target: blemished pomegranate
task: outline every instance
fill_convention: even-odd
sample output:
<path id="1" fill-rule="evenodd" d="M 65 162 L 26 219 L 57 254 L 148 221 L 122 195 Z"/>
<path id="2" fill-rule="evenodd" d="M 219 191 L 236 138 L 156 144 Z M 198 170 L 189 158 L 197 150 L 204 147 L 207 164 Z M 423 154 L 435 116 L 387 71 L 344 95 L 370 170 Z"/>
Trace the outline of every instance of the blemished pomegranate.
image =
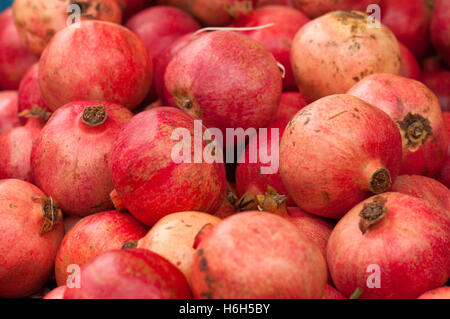
<path id="1" fill-rule="evenodd" d="M 18 114 L 18 95 L 16 91 L 0 91 L 0 133 L 7 131 L 11 129 L 20 125 Z"/>
<path id="2" fill-rule="evenodd" d="M 388 115 L 377 108 L 349 95 L 333 95 L 321 99 L 305 107 L 291 120 L 284 132 L 280 147 L 280 173 L 286 189 L 300 209 L 316 215 L 332 218 L 340 218 L 352 207 L 371 194 L 381 193 L 389 189 L 397 176 L 401 165 L 402 147 L 400 134 L 396 125 Z"/>
<path id="3" fill-rule="evenodd" d="M 425 200 L 403 194 L 392 192 L 374 196 L 362 202 L 349 211 L 338 223 L 334 229 L 328 242 L 327 253 L 328 266 L 334 283 L 339 291 L 348 297 L 358 288 L 362 291 L 360 298 L 379 298 L 402 299 L 415 298 L 427 291 L 444 285 L 450 276 L 450 252 L 448 248 L 450 243 L 450 218 L 443 212 L 435 209 Z"/>
<path id="4" fill-rule="evenodd" d="M 63 298 L 67 287 L 64 285 L 65 286 L 60 286 L 52 290 L 46 295 L 45 295 L 43 299 L 65 299 Z"/>
<path id="5" fill-rule="evenodd" d="M 34 0 L 31 2 L 27 0 L 15 0 L 13 4 L 13 12 L 14 18 L 18 31 L 24 42 L 27 49 L 32 53 L 39 56 L 56 33 L 61 30 L 67 27 L 68 23 L 74 23 L 79 20 L 92 19 L 102 20 L 120 24 L 122 20 L 122 13 L 121 8 L 116 0 L 85 0 L 81 1 L 67 0 Z M 79 14 L 78 19 L 75 14 Z"/>
<path id="6" fill-rule="evenodd" d="M 146 249 L 127 249 L 125 250 L 115 250 L 107 252 L 97 257 L 81 268 L 81 288 L 67 288 L 63 299 L 187 299 L 191 297 L 191 293 L 186 279 L 182 273 L 177 268 L 164 258 Z"/>
<path id="7" fill-rule="evenodd" d="M 55 262 L 55 272 L 56 280 L 59 286 L 66 285 L 68 276 L 71 274 L 69 270 L 68 266 L 73 264 L 81 266 L 98 256 L 107 251 L 118 249 L 122 248 L 125 242 L 132 240 L 138 240 L 146 235 L 148 228 L 140 223 L 133 217 L 129 214 L 115 211 L 109 211 L 91 215 L 84 218 L 73 226 L 71 230 L 67 232 L 59 248 Z"/>
<path id="8" fill-rule="evenodd" d="M 434 46 L 440 54 L 446 63 L 449 68 L 450 66 L 450 42 L 449 38 L 450 30 L 450 26 L 448 22 L 450 18 L 450 3 L 445 0 L 435 0 L 434 10 L 433 11 L 430 24 L 430 30 L 431 40 Z"/>
<path id="9" fill-rule="evenodd" d="M 380 22 L 379 26 L 373 25 L 368 15 L 362 12 L 354 11 L 334 11 L 313 20 L 304 25 L 298 32 L 293 40 L 291 52 L 291 60 L 295 78 L 299 89 L 310 103 L 322 97 L 334 94 L 346 93 L 353 85 L 368 75 L 381 72 L 399 74 L 401 67 L 401 61 L 400 48 L 397 40 L 392 32 Z"/>
<path id="10" fill-rule="evenodd" d="M 0 89 L 5 90 L 17 90 L 21 79 L 29 67 L 38 61 L 38 58 L 29 53 L 25 47 L 24 43 L 19 34 L 15 25 L 12 12 L 10 8 L 0 13 Z"/>
<path id="11" fill-rule="evenodd" d="M 56 200 L 65 213 L 78 216 L 85 216 L 93 213 L 107 210 L 113 207 L 109 195 L 113 189 L 113 185 L 107 165 L 109 153 L 113 143 L 124 124 L 132 117 L 132 113 L 122 106 L 108 102 L 96 101 L 81 101 L 67 104 L 56 111 L 42 130 L 32 149 L 31 158 L 31 164 L 35 182 L 41 189 Z"/>
<path id="12" fill-rule="evenodd" d="M 64 228 L 61 222 L 62 214 L 55 202 L 34 185 L 17 179 L 5 179 L 0 181 L 0 231 L 2 235 L 0 239 L 0 254 L 2 258 L 0 268 L 0 297 L 15 298 L 24 297 L 37 291 L 43 286 L 51 274 L 57 250 L 64 234 Z"/>
<path id="13" fill-rule="evenodd" d="M 175 55 L 167 67 L 165 75 L 165 96 L 169 105 L 177 106 L 197 118 L 202 119 L 204 125 L 221 129 L 224 133 L 226 128 L 235 128 L 240 127 L 246 129 L 250 127 L 256 128 L 263 127 L 268 124 L 276 113 L 281 96 L 282 86 L 281 72 L 272 54 L 258 42 L 244 35 L 230 31 L 216 31 L 204 35 L 194 40 Z"/>
<path id="14" fill-rule="evenodd" d="M 0 134 L 0 149 L 2 150 L 0 153 L 0 179 L 13 178 L 23 180 L 32 183 L 34 182 L 30 161 L 31 153 L 33 144 L 39 136 L 41 129 L 45 125 L 45 121 L 38 117 L 33 117 L 28 119 L 28 122 L 23 126 L 17 127 Z"/>
<path id="15" fill-rule="evenodd" d="M 449 137 L 444 125 L 442 113 L 437 97 L 421 82 L 390 74 L 374 74 L 364 79 L 351 88 L 348 93 L 361 99 L 377 107 L 387 113 L 397 124 L 402 136 L 403 150 L 403 159 L 400 173 L 433 176 L 439 172 L 444 162 L 449 142 Z"/>
<path id="16" fill-rule="evenodd" d="M 341 10 L 351 10 L 366 11 L 367 7 L 371 4 L 378 4 L 382 0 L 338 0 L 340 1 L 332 0 L 291 0 L 295 6 L 310 17 L 313 18 L 320 16 L 332 11 Z"/>
<path id="17" fill-rule="evenodd" d="M 199 211 L 213 213 L 218 209 L 224 199 L 226 186 L 224 163 L 200 161 L 195 160 L 194 147 L 194 119 L 184 112 L 176 108 L 170 107 L 158 107 L 140 113 L 128 122 L 117 137 L 113 145 L 108 162 L 111 175 L 115 189 L 124 206 L 141 222 L 150 226 L 166 215 L 182 211 Z M 221 156 L 220 149 L 215 148 L 211 149 L 211 156 Z M 203 154 L 208 153 L 206 149 L 208 142 L 201 141 Z M 204 129 L 200 126 L 196 128 L 202 133 Z"/>
<path id="18" fill-rule="evenodd" d="M 158 221 L 145 236 L 134 243 L 129 243 L 129 247 L 141 248 L 150 250 L 165 258 L 182 271 L 188 279 L 191 272 L 195 253 L 194 244 L 197 235 L 206 225 L 213 226 L 217 225 L 222 219 L 205 213 L 197 212 L 178 212 L 180 213 L 169 214 Z"/>
<path id="19" fill-rule="evenodd" d="M 250 211 L 233 215 L 211 228 L 198 245 L 190 278 L 191 286 L 195 298 L 255 299 L 290 298 L 322 298 L 327 276 L 326 263 L 318 247 L 307 239 L 293 224 L 281 217 L 267 212 Z"/>
<path id="20" fill-rule="evenodd" d="M 272 52 L 276 60 L 284 66 L 286 71 L 283 81 L 283 91 L 296 90 L 297 87 L 293 73 L 290 58 L 290 54 L 292 41 L 297 32 L 305 23 L 310 21 L 301 11 L 285 6 L 267 6 L 253 11 L 248 15 L 241 18 L 235 21 L 231 26 L 238 27 L 253 27 L 266 25 L 270 23 L 275 24 L 267 28 L 257 30 L 242 32 L 246 35 L 261 43 Z"/>
<path id="21" fill-rule="evenodd" d="M 410 52 L 408 48 L 401 43 L 399 43 L 400 45 L 400 49 L 402 60 L 400 75 L 406 77 L 416 80 L 420 81 L 422 78 L 422 71 L 419 64 L 416 59 L 414 55 Z"/>
<path id="22" fill-rule="evenodd" d="M 439 67 L 438 68 L 429 70 L 425 70 L 423 76 L 422 81 L 437 97 L 441 106 L 442 111 L 446 112 L 450 112 L 450 90 L 448 89 L 450 86 L 450 71 Z"/>
<path id="23" fill-rule="evenodd" d="M 325 287 L 324 294 L 322 298 L 323 299 L 347 299 L 347 298 L 334 288 L 331 286 L 327 284 Z"/>
<path id="24" fill-rule="evenodd" d="M 431 290 L 424 293 L 420 296 L 419 295 L 418 299 L 450 299 L 450 287 L 446 286 L 444 287 L 442 287 Z"/>
<path id="25" fill-rule="evenodd" d="M 381 19 L 382 23 L 389 27 L 396 36 L 398 40 L 404 44 L 417 58 L 422 58 L 428 48 L 429 42 L 428 27 L 430 19 L 430 10 L 427 4 L 427 1 L 421 0 L 382 0 L 380 4 L 381 8 Z"/>
<path id="26" fill-rule="evenodd" d="M 405 194 L 426 200 L 437 209 L 447 213 L 450 218 L 450 190 L 444 185 L 434 179 L 423 176 L 415 175 L 399 175 L 397 178 L 391 189 L 391 191 Z"/>
<path id="27" fill-rule="evenodd" d="M 52 111 L 68 103 L 79 100 L 101 100 L 119 104 L 131 109 L 135 108 L 146 97 L 151 85 L 153 73 L 152 68 L 152 62 L 145 46 L 134 33 L 122 26 L 104 21 L 92 20 L 88 21 L 82 21 L 80 25 L 72 25 L 62 30 L 55 35 L 41 56 L 39 67 L 39 79 L 42 97 Z"/>

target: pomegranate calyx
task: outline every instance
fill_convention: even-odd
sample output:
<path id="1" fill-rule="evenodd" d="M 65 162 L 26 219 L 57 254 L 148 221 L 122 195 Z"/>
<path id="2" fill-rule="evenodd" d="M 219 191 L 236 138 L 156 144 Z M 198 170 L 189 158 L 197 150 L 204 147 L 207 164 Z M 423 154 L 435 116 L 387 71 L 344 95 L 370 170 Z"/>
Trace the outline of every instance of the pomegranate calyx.
<path id="1" fill-rule="evenodd" d="M 58 206 L 57 202 L 51 197 L 42 197 L 32 197 L 32 201 L 40 201 L 42 205 L 42 209 L 44 221 L 43 225 L 41 229 L 40 236 L 42 236 L 47 233 L 51 231 L 57 224 L 63 220 L 63 216 L 62 211 Z"/>
<path id="2" fill-rule="evenodd" d="M 180 104 L 181 108 L 185 109 L 189 109 L 188 110 L 193 108 L 194 104 L 191 98 L 186 96 L 181 99 Z"/>
<path id="3" fill-rule="evenodd" d="M 244 194 L 238 202 L 237 207 L 238 211 L 243 211 L 256 210 L 268 212 L 276 214 L 283 216 L 288 216 L 287 205 L 287 196 L 281 195 L 272 187 L 268 184 L 267 191 L 263 196 L 262 194 L 254 195 L 248 193 Z"/>
<path id="4" fill-rule="evenodd" d="M 236 3 L 232 5 L 227 3 L 223 4 L 224 10 L 234 19 L 236 19 L 244 15 L 244 16 L 249 14 L 253 9 L 253 5 L 252 1 L 242 1 Z"/>
<path id="5" fill-rule="evenodd" d="M 352 295 L 351 295 L 349 299 L 359 299 L 360 295 L 361 297 L 362 292 L 363 292 L 361 288 L 356 288 Z"/>
<path id="6" fill-rule="evenodd" d="M 105 122 L 108 116 L 105 106 L 101 105 L 97 105 L 95 106 L 91 106 L 85 107 L 81 116 L 81 119 L 83 123 L 91 127 L 99 126 Z"/>
<path id="7" fill-rule="evenodd" d="M 409 113 L 400 121 L 397 122 L 402 132 L 402 136 L 406 139 L 406 143 L 410 150 L 413 151 L 417 150 L 420 146 L 425 143 L 429 136 L 433 134 L 431 126 L 429 120 L 418 114 Z"/>
<path id="8" fill-rule="evenodd" d="M 386 216 L 386 209 L 385 204 L 387 201 L 387 199 L 381 196 L 378 196 L 374 198 L 373 202 L 364 204 L 363 208 L 359 214 L 361 218 L 359 223 L 359 227 L 362 233 L 365 234 L 369 228 L 373 225 L 377 223 Z"/>
<path id="9" fill-rule="evenodd" d="M 372 176 L 369 182 L 369 188 L 372 193 L 377 194 L 381 193 L 387 190 L 391 187 L 392 183 L 392 182 L 389 170 L 385 168 L 378 168 Z"/>
<path id="10" fill-rule="evenodd" d="M 33 105 L 31 109 L 28 109 L 21 112 L 18 115 L 19 118 L 23 118 L 38 117 L 45 121 L 48 121 L 52 114 L 52 113 L 47 111 L 38 105 Z"/>
<path id="11" fill-rule="evenodd" d="M 138 244 L 138 241 L 130 240 L 131 241 L 127 241 L 123 244 L 122 249 L 130 249 L 137 248 Z"/>

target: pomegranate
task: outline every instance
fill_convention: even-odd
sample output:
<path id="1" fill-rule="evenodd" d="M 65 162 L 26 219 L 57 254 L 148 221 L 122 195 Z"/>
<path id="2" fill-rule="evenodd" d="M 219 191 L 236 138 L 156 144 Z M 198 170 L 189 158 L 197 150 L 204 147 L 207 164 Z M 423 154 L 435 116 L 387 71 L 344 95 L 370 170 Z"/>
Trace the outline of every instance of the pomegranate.
<path id="1" fill-rule="evenodd" d="M 147 233 L 148 229 L 137 221 L 129 214 L 115 211 L 108 211 L 85 217 L 80 221 L 67 233 L 62 242 L 57 253 L 55 263 L 55 272 L 56 280 L 59 286 L 66 285 L 67 279 L 70 274 L 68 266 L 73 264 L 81 266 L 98 256 L 107 251 L 121 248 L 126 241 L 140 239 Z"/>
<path id="2" fill-rule="evenodd" d="M 372 193 L 381 193 L 389 189 L 399 172 L 402 152 L 401 138 L 397 127 L 387 114 L 357 98 L 347 95 L 333 95 L 321 99 L 305 107 L 291 120 L 282 137 L 280 148 L 280 174 L 288 192 L 300 209 L 316 215 L 332 218 L 340 218 L 351 208 Z"/>
<path id="3" fill-rule="evenodd" d="M 57 250 L 64 234 L 64 227 L 60 221 L 63 215 L 52 198 L 47 198 L 45 194 L 35 186 L 24 181 L 13 179 L 0 180 L 0 231 L 2 235 L 0 239 L 0 254 L 2 258 L 0 264 L 0 297 L 17 298 L 29 295 L 40 289 L 45 283 L 51 274 Z"/>
<path id="4" fill-rule="evenodd" d="M 435 209 L 424 200 L 399 193 L 385 193 L 370 198 L 357 205 L 342 218 L 334 229 L 328 242 L 327 253 L 328 266 L 337 289 L 348 297 L 358 288 L 362 291 L 361 298 L 415 298 L 428 290 L 442 286 L 448 280 L 450 273 L 450 252 L 448 248 L 450 243 L 450 218 L 443 213 Z"/>
<path id="5" fill-rule="evenodd" d="M 113 143 L 124 124 L 132 117 L 132 113 L 120 105 L 107 102 L 95 101 L 81 101 L 67 104 L 56 111 L 42 130 L 32 149 L 31 164 L 36 184 L 59 203 L 64 212 L 71 215 L 84 216 L 97 212 L 104 211 L 112 208 L 112 203 L 108 195 L 114 189 L 107 165 L 109 153 Z"/>
<path id="6" fill-rule="evenodd" d="M 127 21 L 130 17 L 146 8 L 147 7 L 154 1 L 152 0 L 118 0 L 119 2 L 119 6 L 120 4 L 123 9 L 123 21 Z"/>
<path id="7" fill-rule="evenodd" d="M 304 25 L 298 32 L 293 41 L 291 53 L 291 58 L 294 74 L 300 90 L 309 102 L 316 100 L 322 97 L 334 94 L 344 93 L 356 83 L 368 75 L 381 72 L 399 74 L 401 67 L 400 47 L 393 33 L 385 26 L 381 24 L 378 28 L 370 23 L 369 16 L 364 13 L 355 11 L 335 11 L 315 19 Z"/>
<path id="8" fill-rule="evenodd" d="M 437 97 L 424 85 L 420 82 L 391 74 L 375 74 L 364 79 L 349 90 L 348 94 L 355 96 L 377 107 L 387 113 L 397 124 L 402 136 L 403 148 L 403 161 L 400 173 L 433 176 L 438 173 L 444 162 L 449 141 L 448 134 L 445 129 L 441 109 Z"/>
<path id="9" fill-rule="evenodd" d="M 419 295 L 418 299 L 450 299 L 450 287 L 446 286 L 447 287 L 442 287 L 431 290 L 424 293 L 420 296 Z"/>
<path id="10" fill-rule="evenodd" d="M 334 288 L 331 286 L 327 284 L 325 287 L 324 294 L 322 299 L 347 299 L 347 298 Z"/>
<path id="11" fill-rule="evenodd" d="M 72 25 L 57 33 L 44 51 L 40 60 L 39 71 L 39 79 L 42 95 L 49 108 L 53 111 L 67 103 L 79 100 L 102 100 L 122 105 L 130 109 L 135 108 L 145 97 L 150 89 L 152 76 L 152 63 L 144 44 L 129 30 L 119 25 L 100 21 L 84 21 L 79 25 Z"/>
<path id="12" fill-rule="evenodd" d="M 67 288 L 63 299 L 185 299 L 190 298 L 191 294 L 188 283 L 181 272 L 167 260 L 152 252 L 144 249 L 130 249 L 128 250 L 115 250 L 106 252 L 92 260 L 81 268 L 81 288 Z"/>
<path id="13" fill-rule="evenodd" d="M 281 100 L 278 109 L 277 113 L 270 126 L 282 128 L 284 129 L 292 118 L 294 117 L 296 113 L 308 104 L 306 101 L 304 96 L 299 92 L 284 92 L 281 97 Z"/>
<path id="14" fill-rule="evenodd" d="M 325 14 L 332 11 L 341 10 L 356 10 L 365 12 L 370 4 L 378 4 L 381 0 L 322 0 L 291 0 L 295 6 L 310 17 L 315 18 Z"/>
<path id="15" fill-rule="evenodd" d="M 437 209 L 449 213 L 450 218 L 450 190 L 445 186 L 434 179 L 423 176 L 415 175 L 402 175 L 397 177 L 397 178 L 391 189 L 391 191 L 405 194 L 426 200 Z"/>
<path id="16" fill-rule="evenodd" d="M 433 70 L 425 70 L 422 81 L 437 97 L 441 106 L 441 109 L 445 112 L 450 112 L 450 90 L 448 89 L 450 86 L 450 71 L 449 71 L 439 67 Z"/>
<path id="17" fill-rule="evenodd" d="M 40 55 L 55 34 L 66 27 L 69 23 L 73 23 L 77 22 L 76 14 L 80 15 L 78 19 L 95 19 L 113 22 L 120 24 L 122 19 L 122 12 L 117 0 L 85 0 L 81 1 L 73 0 L 34 0 L 31 2 L 27 0 L 15 0 L 13 4 L 13 13 L 15 22 L 19 33 L 24 41 L 25 45 L 30 52 L 36 55 Z"/>
<path id="18" fill-rule="evenodd" d="M 224 164 L 214 162 L 199 161 L 194 152 L 193 142 L 194 128 L 198 134 L 202 134 L 202 127 L 196 127 L 192 118 L 181 110 L 170 107 L 158 107 L 140 113 L 133 118 L 124 128 L 114 142 L 108 163 L 115 189 L 124 206 L 141 222 L 148 225 L 153 225 L 161 218 L 171 213 L 183 211 L 198 211 L 214 213 L 219 207 L 225 195 L 226 184 Z M 221 158 L 221 152 L 216 147 L 210 152 Z M 203 154 L 207 153 L 207 143 L 200 141 L 204 150 Z M 179 150 L 182 143 L 183 151 Z"/>
<path id="19" fill-rule="evenodd" d="M 63 298 L 67 287 L 64 285 L 65 286 L 60 286 L 56 288 L 51 291 L 46 295 L 45 295 L 43 299 L 65 299 Z"/>
<path id="20" fill-rule="evenodd" d="M 450 67 L 450 26 L 448 22 L 450 18 L 450 3 L 446 0 L 435 0 L 435 4 L 431 19 L 430 26 L 431 41 L 444 60 L 448 67 Z M 448 92 L 448 86 L 447 89 Z"/>
<path id="21" fill-rule="evenodd" d="M 238 197 L 236 192 L 227 181 L 226 194 L 226 195 L 222 203 L 215 213 L 214 212 L 214 216 L 216 216 L 222 219 L 232 215 L 236 213 L 237 209 L 236 205 L 238 201 Z"/>
<path id="22" fill-rule="evenodd" d="M 182 271 L 187 278 L 191 272 L 195 253 L 194 244 L 197 234 L 207 225 L 213 226 L 219 223 L 221 219 L 212 215 L 199 212 L 181 212 L 168 215 L 159 220 L 144 237 L 135 243 L 129 242 L 127 247 L 141 248 L 150 250 L 165 258 Z"/>
<path id="23" fill-rule="evenodd" d="M 279 216 L 266 212 L 250 211 L 231 216 L 210 229 L 200 242 L 195 256 L 193 268 L 190 277 L 191 287 L 196 298 L 256 299 L 289 298 L 322 298 L 327 276 L 326 264 L 318 247 L 312 243 L 291 223 Z"/>
<path id="24" fill-rule="evenodd" d="M 232 26 L 237 27 L 252 27 L 265 25 L 271 23 L 275 23 L 272 27 L 251 31 L 243 32 L 248 36 L 261 43 L 272 52 L 276 60 L 284 66 L 286 73 L 283 82 L 283 89 L 286 91 L 298 89 L 297 88 L 292 69 L 290 58 L 290 54 L 292 41 L 296 33 L 304 24 L 310 21 L 302 12 L 295 9 L 284 6 L 267 6 L 253 11 L 249 15 L 235 21 Z"/>
<path id="25" fill-rule="evenodd" d="M 229 31 L 216 31 L 201 36 L 182 49 L 171 61 L 167 67 L 165 75 L 165 96 L 169 105 L 177 106 L 185 110 L 194 117 L 201 118 L 206 126 L 222 129 L 241 127 L 245 129 L 263 127 L 268 124 L 276 113 L 281 94 L 282 86 L 281 73 L 272 54 L 258 42 L 243 35 Z"/>
<path id="26" fill-rule="evenodd" d="M 430 10 L 425 0 L 382 0 L 380 5 L 381 7 L 381 22 L 391 29 L 396 36 L 398 40 L 404 44 L 417 58 L 423 57 L 427 50 L 429 44 L 428 33 L 428 26 L 430 19 Z"/>
<path id="27" fill-rule="evenodd" d="M 0 13 L 0 89 L 7 90 L 14 90 L 18 89 L 21 78 L 29 67 L 33 64 L 38 61 L 38 58 L 32 55 L 27 51 L 23 42 L 15 26 L 11 8 L 6 10 Z"/>
<path id="28" fill-rule="evenodd" d="M 402 60 L 401 70 L 400 75 L 406 77 L 416 80 L 420 81 L 422 78 L 422 71 L 419 65 L 419 64 L 414 56 L 409 50 L 408 48 L 401 43 L 398 44 L 400 44 L 400 48 Z"/>
<path id="29" fill-rule="evenodd" d="M 0 135 L 0 148 L 3 152 L 0 152 L 0 179 L 14 178 L 33 183 L 34 181 L 31 168 L 30 158 L 33 144 L 37 139 L 43 126 L 45 125 L 45 121 L 38 117 L 31 117 L 26 124 L 26 125 L 14 128 L 1 134 Z"/>
<path id="30" fill-rule="evenodd" d="M 0 91 L 0 133 L 10 130 L 12 128 L 19 126 L 20 124 L 18 116 L 18 96 L 16 91 Z"/>

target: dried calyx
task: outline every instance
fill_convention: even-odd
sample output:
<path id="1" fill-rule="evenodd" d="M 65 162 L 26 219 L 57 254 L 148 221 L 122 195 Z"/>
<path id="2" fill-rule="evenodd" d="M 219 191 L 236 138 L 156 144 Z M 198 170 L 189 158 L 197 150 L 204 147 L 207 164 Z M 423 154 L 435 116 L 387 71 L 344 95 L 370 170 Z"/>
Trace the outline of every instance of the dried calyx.
<path id="1" fill-rule="evenodd" d="M 138 241 L 135 241 L 132 240 L 125 242 L 123 246 L 122 245 L 122 249 L 130 249 L 137 248 L 138 244 Z"/>
<path id="2" fill-rule="evenodd" d="M 47 233 L 51 231 L 57 224 L 63 220 L 63 216 L 62 211 L 58 206 L 57 202 L 51 197 L 32 197 L 33 201 L 39 201 L 41 202 L 44 221 L 40 234 L 42 236 Z"/>
<path id="3" fill-rule="evenodd" d="M 398 124 L 406 141 L 409 148 L 413 149 L 417 149 L 420 145 L 425 143 L 429 136 L 433 134 L 431 126 L 429 120 L 425 118 L 419 114 L 408 113 L 401 121 L 398 121 Z"/>
<path id="4" fill-rule="evenodd" d="M 272 187 L 268 185 L 267 191 L 264 195 L 262 194 L 255 195 L 248 193 L 244 194 L 239 200 L 236 204 L 237 211 L 246 211 L 257 210 L 262 211 L 269 212 L 283 216 L 288 216 L 287 205 L 287 198 L 285 195 L 281 195 Z"/>
<path id="5" fill-rule="evenodd" d="M 387 201 L 387 199 L 381 196 L 377 196 L 371 203 L 365 203 L 359 215 L 361 218 L 359 223 L 359 227 L 363 235 L 367 232 L 370 227 L 378 223 L 382 219 L 386 216 L 386 209 L 385 204 Z"/>
<path id="6" fill-rule="evenodd" d="M 103 105 L 98 105 L 96 106 L 91 106 L 85 107 L 81 116 L 81 119 L 83 123 L 89 126 L 93 127 L 98 126 L 104 123 L 108 117 L 106 109 Z"/>
<path id="7" fill-rule="evenodd" d="M 52 113 L 47 111 L 41 107 L 37 105 L 33 105 L 31 109 L 29 109 L 25 110 L 18 114 L 18 117 L 21 118 L 40 117 L 42 120 L 47 121 L 48 121 L 52 114 Z"/>
<path id="8" fill-rule="evenodd" d="M 391 187 L 392 183 L 391 177 L 389 171 L 385 168 L 381 168 L 377 170 L 376 170 L 374 174 L 372 176 L 369 183 L 369 188 L 372 193 L 377 194 L 381 193 L 387 190 Z"/>

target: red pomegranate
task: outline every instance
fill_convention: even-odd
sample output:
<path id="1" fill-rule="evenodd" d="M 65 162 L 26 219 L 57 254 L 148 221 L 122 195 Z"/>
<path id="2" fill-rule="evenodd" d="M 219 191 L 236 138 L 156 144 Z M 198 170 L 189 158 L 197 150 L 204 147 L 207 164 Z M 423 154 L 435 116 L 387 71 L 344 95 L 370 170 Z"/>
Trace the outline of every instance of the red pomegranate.
<path id="1" fill-rule="evenodd" d="M 446 0 L 435 0 L 434 2 L 435 4 L 431 19 L 430 26 L 430 30 L 431 40 L 434 46 L 440 54 L 446 63 L 449 68 L 450 66 L 450 26 L 448 22 L 450 18 L 450 3 Z"/>
<path id="2" fill-rule="evenodd" d="M 137 240 L 145 236 L 149 229 L 137 221 L 129 214 L 115 211 L 108 211 L 85 217 L 74 226 L 65 236 L 59 248 L 55 262 L 55 272 L 56 280 L 59 286 L 66 285 L 67 279 L 70 274 L 68 270 L 68 266 L 73 264 L 81 266 L 98 256 L 107 251 L 122 248 L 125 242 L 132 240 Z"/>
<path id="3" fill-rule="evenodd" d="M 446 286 L 447 287 L 442 287 L 431 290 L 424 293 L 420 296 L 419 295 L 418 299 L 450 299 L 450 287 Z"/>
<path id="4" fill-rule="evenodd" d="M 82 25 L 72 25 L 62 30 L 55 35 L 41 56 L 39 68 L 39 79 L 42 95 L 49 108 L 53 111 L 65 104 L 79 100 L 102 100 L 122 105 L 130 109 L 135 108 L 146 96 L 150 89 L 152 76 L 152 63 L 144 44 L 127 28 L 112 23 L 94 20 L 80 22 Z"/>
<path id="5" fill-rule="evenodd" d="M 381 193 L 389 189 L 399 172 L 402 154 L 400 134 L 397 127 L 387 114 L 357 98 L 347 95 L 333 95 L 321 99 L 305 107 L 291 120 L 282 137 L 280 148 L 280 174 L 289 194 L 301 209 L 316 215 L 332 218 L 340 218 L 352 207 L 371 194 Z"/>
<path id="6" fill-rule="evenodd" d="M 97 257 L 81 268 L 81 288 L 67 288 L 63 299 L 188 299 L 191 295 L 190 289 L 185 277 L 177 268 L 165 259 L 150 251 L 143 249 L 129 249 L 127 250 L 115 250 L 107 252 Z"/>
<path id="7" fill-rule="evenodd" d="M 450 218 L 441 211 L 437 210 L 424 200 L 399 193 L 385 193 L 370 198 L 357 205 L 342 218 L 334 229 L 328 242 L 327 253 L 328 266 L 337 289 L 348 297 L 358 288 L 362 290 L 361 298 L 415 298 L 428 290 L 442 286 L 449 279 L 450 271 L 450 252 L 448 248 L 450 243 Z"/>
<path id="8" fill-rule="evenodd" d="M 408 48 L 401 43 L 399 43 L 400 45 L 400 49 L 402 60 L 402 66 L 401 70 L 400 75 L 406 77 L 416 80 L 420 81 L 422 78 L 422 71 L 419 64 L 416 59 L 414 55 L 410 52 Z"/>
<path id="9" fill-rule="evenodd" d="M 332 11 L 341 10 L 356 10 L 365 12 L 367 8 L 370 4 L 377 4 L 382 0 L 318 0 L 292 0 L 293 4 L 299 9 L 310 17 L 313 18 L 320 16 Z"/>
<path id="10" fill-rule="evenodd" d="M 56 288 L 51 291 L 46 295 L 45 295 L 43 299 L 65 299 L 63 298 L 67 287 L 64 285 L 65 286 L 60 286 Z"/>
<path id="11" fill-rule="evenodd" d="M 21 79 L 29 67 L 38 61 L 38 58 L 32 55 L 27 51 L 15 25 L 11 9 L 10 8 L 0 13 L 0 89 L 7 90 L 17 90 Z"/>
<path id="12" fill-rule="evenodd" d="M 132 113 L 120 105 L 99 101 L 81 101 L 67 104 L 56 111 L 42 130 L 40 135 L 34 144 L 31 156 L 31 164 L 36 184 L 59 203 L 64 212 L 71 215 L 84 216 L 97 212 L 103 211 L 113 208 L 109 195 L 113 187 L 107 164 L 110 150 L 119 132 L 126 122 L 132 117 Z"/>
<path id="13" fill-rule="evenodd" d="M 347 299 L 347 298 L 334 288 L 331 286 L 327 284 L 325 287 L 323 299 Z"/>
<path id="14" fill-rule="evenodd" d="M 115 189 L 124 206 L 140 221 L 148 225 L 152 225 L 167 214 L 183 211 L 200 211 L 214 213 L 219 207 L 225 195 L 226 184 L 224 164 L 215 162 L 209 163 L 194 154 L 194 130 L 202 137 L 203 129 L 198 123 L 194 124 L 194 119 L 182 111 L 172 107 L 158 107 L 140 113 L 133 118 L 124 128 L 114 142 L 109 159 L 109 167 Z M 201 155 L 206 153 L 207 142 L 201 140 L 196 144 L 202 146 Z M 221 158 L 220 149 L 215 148 L 210 152 Z"/>
<path id="15" fill-rule="evenodd" d="M 387 113 L 397 124 L 402 136 L 403 150 L 403 158 L 401 174 L 412 174 L 433 176 L 438 173 L 443 164 L 449 142 L 449 136 L 444 126 L 441 108 L 436 96 L 421 82 L 390 74 L 374 74 L 363 79 L 349 90 L 348 94 L 355 96 L 377 107 Z"/>
<path id="16" fill-rule="evenodd" d="M 439 101 L 442 111 L 446 112 L 450 112 L 450 90 L 448 89 L 450 86 L 450 71 L 444 69 L 438 66 L 437 68 L 429 70 L 425 70 L 423 76 L 422 81 L 437 97 Z"/>
<path id="17" fill-rule="evenodd" d="M 0 91 L 0 133 L 10 130 L 12 128 L 19 126 L 20 124 L 18 116 L 18 96 L 16 91 Z"/>
<path id="18" fill-rule="evenodd" d="M 29 295 L 40 289 L 51 275 L 57 250 L 64 234 L 64 228 L 61 222 L 62 214 L 53 199 L 48 197 L 37 187 L 24 181 L 13 179 L 0 180 L 0 231 L 2 235 L 0 239 L 0 253 L 2 257 L 0 265 L 0 297 L 17 298 Z"/>
<path id="19" fill-rule="evenodd" d="M 293 90 L 297 90 L 297 87 L 292 69 L 290 58 L 291 45 L 294 37 L 297 32 L 309 19 L 301 11 L 284 6 L 267 6 L 253 11 L 248 15 L 237 20 L 231 25 L 234 27 L 255 27 L 273 23 L 272 27 L 251 31 L 247 31 L 243 33 L 264 45 L 274 56 L 276 60 L 284 66 L 286 72 L 283 81 L 283 89 L 286 91 Z"/>
<path id="20" fill-rule="evenodd" d="M 254 299 L 291 298 L 322 298 L 327 276 L 326 264 L 320 250 L 303 235 L 299 232 L 295 226 L 280 216 L 265 212 L 251 211 L 233 215 L 212 228 L 200 242 L 198 246 L 190 279 L 191 287 L 196 298 Z"/>
<path id="21" fill-rule="evenodd" d="M 276 127 L 282 128 L 284 129 L 292 118 L 294 117 L 296 113 L 303 108 L 308 104 L 304 96 L 299 92 L 284 92 L 281 97 L 281 100 L 278 109 L 277 113 L 271 123 L 271 126 Z"/>
<path id="22" fill-rule="evenodd" d="M 118 0 L 119 2 L 119 6 L 120 4 L 123 9 L 123 21 L 125 22 L 132 16 L 152 4 L 153 0 L 150 1 L 146 0 Z"/>

